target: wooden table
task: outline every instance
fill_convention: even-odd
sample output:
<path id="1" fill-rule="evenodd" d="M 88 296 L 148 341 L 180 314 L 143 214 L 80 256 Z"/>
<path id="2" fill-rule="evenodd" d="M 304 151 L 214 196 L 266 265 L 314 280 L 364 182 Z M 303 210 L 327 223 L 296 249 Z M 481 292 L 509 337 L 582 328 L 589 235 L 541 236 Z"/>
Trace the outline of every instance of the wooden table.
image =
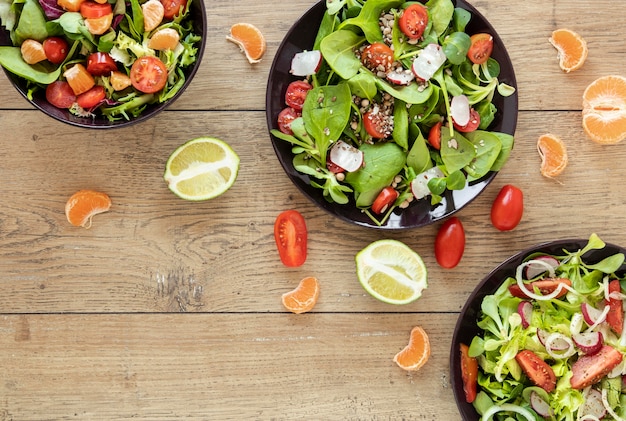
<path id="1" fill-rule="evenodd" d="M 274 154 L 265 123 L 265 86 L 274 54 L 287 30 L 315 2 L 304 0 L 277 3 L 247 0 L 206 2 L 209 21 L 208 44 L 200 70 L 187 92 L 165 112 L 143 124 L 110 131 L 91 131 L 66 125 L 44 116 L 18 95 L 4 75 L 0 76 L 2 141 L 0 175 L 0 420 L 239 419 L 381 419 L 451 420 L 459 418 L 450 384 L 449 361 L 451 337 L 460 309 L 477 283 L 497 264 L 521 249 L 550 240 L 598 234 L 607 242 L 625 245 L 626 144 L 600 147 L 586 138 L 581 126 L 581 96 L 585 86 L 601 75 L 623 73 L 626 66 L 626 29 L 613 1 L 579 2 L 556 0 L 480 0 L 473 3 L 495 27 L 507 47 L 516 70 L 520 108 L 515 148 L 508 164 L 479 198 L 457 214 L 465 226 L 467 241 L 464 257 L 456 269 L 442 270 L 434 259 L 433 244 L 439 224 L 414 230 L 389 232 L 362 228 L 333 218 L 308 201 L 288 180 Z M 186 140 L 208 134 L 228 141 L 241 157 L 240 175 L 232 189 L 217 199 L 201 203 L 186 202 L 172 195 L 161 177 L 169 154 Z M 391 237 L 405 242 L 422 256 L 429 270 L 429 287 L 417 302 L 400 308 L 376 301 L 363 290 L 355 275 L 354 255 L 371 241 Z M 291 207 L 303 212 L 309 228 L 309 256 L 302 268 L 286 268 L 279 262 L 273 238 L 273 223 L 278 213 Z M 110 212 L 95 217 L 90 230 L 69 226 L 63 208 L 69 195 L 85 187 L 107 192 L 114 202 Z M 488 212 L 497 193 L 504 184 L 513 183 L 525 192 L 524 221 L 512 232 L 501 233 L 491 226 Z M 559 69 L 554 48 L 547 42 L 552 29 L 573 28 L 587 39 L 590 51 L 585 67 L 567 75 Z M 571 163 L 556 181 L 540 176 L 537 136 L 550 132 L 561 136 L 567 144 Z M 249 65 L 236 46 L 224 39 L 232 23 L 251 22 L 265 34 L 269 48 L 261 64 Z M 391 360 L 408 342 L 409 331 L 419 324 L 430 334 L 432 357 L 420 371 L 407 374 Z M 279 296 L 310 274 L 321 280 L 321 298 L 312 312 L 298 316 L 284 311 Z"/>

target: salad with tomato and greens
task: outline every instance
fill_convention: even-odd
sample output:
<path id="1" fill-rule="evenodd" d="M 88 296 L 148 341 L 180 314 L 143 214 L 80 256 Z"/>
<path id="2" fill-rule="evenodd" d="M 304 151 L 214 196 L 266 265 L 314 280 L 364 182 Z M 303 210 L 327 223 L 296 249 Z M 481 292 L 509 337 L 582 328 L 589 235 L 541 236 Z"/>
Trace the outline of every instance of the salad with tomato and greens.
<path id="1" fill-rule="evenodd" d="M 624 326 L 624 309 L 626 280 L 623 276 L 625 255 L 621 252 L 609 253 L 600 261 L 593 264 L 585 261 L 585 254 L 591 251 L 604 249 L 607 245 L 593 233 L 584 247 L 576 251 L 563 250 L 563 254 L 551 255 L 538 252 L 530 255 L 516 269 L 515 275 L 504 279 L 495 293 L 483 297 L 477 322 L 480 332 L 468 344 L 460 344 L 460 362 L 465 398 L 485 420 L 534 420 L 596 421 L 602 419 L 626 420 L 626 388 L 624 382 L 626 371 L 626 330 Z"/>
<path id="2" fill-rule="evenodd" d="M 312 49 L 295 53 L 291 63 L 291 73 L 294 79 L 286 90 L 284 108 L 277 117 L 277 129 L 270 131 L 274 136 L 292 144 L 293 164 L 296 170 L 309 176 L 312 185 L 323 190 L 324 197 L 331 202 L 347 205 L 351 200 L 381 226 L 393 210 L 407 208 L 413 200 L 429 200 L 434 205 L 440 203 L 446 190 L 460 190 L 492 171 L 498 171 L 507 160 L 514 143 L 512 134 L 490 131 L 490 127 L 499 111 L 493 101 L 496 94 L 504 97 L 514 94 L 515 88 L 499 81 L 500 65 L 491 55 L 494 47 L 493 33 L 468 34 L 465 29 L 472 18 L 470 11 L 455 6 L 452 0 L 430 0 L 425 3 L 396 0 L 339 0 L 328 2 Z"/>
<path id="3" fill-rule="evenodd" d="M 38 92 L 44 91 L 47 101 L 54 106 L 81 117 L 103 117 L 111 121 L 139 117 L 149 104 L 165 103 L 179 92 L 186 80 L 185 70 L 197 62 L 201 36 L 195 32 L 190 10 L 191 0 L 0 0 L 0 21 L 8 32 L 13 46 L 0 46 L 0 65 L 26 81 L 27 95 L 30 99 Z"/>

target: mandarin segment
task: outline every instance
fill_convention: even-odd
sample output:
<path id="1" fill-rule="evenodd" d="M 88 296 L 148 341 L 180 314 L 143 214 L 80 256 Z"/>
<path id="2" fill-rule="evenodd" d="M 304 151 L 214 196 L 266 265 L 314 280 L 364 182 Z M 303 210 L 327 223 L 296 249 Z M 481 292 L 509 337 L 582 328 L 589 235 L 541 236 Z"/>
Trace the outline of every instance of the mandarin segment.
<path id="1" fill-rule="evenodd" d="M 281 298 L 283 306 L 288 310 L 294 313 L 298 314 L 310 311 L 316 305 L 320 291 L 319 281 L 314 277 L 305 277 L 300 282 L 298 286 L 293 290 L 283 294 Z"/>
<path id="2" fill-rule="evenodd" d="M 626 78 L 618 75 L 608 75 L 599 78 L 589 84 L 583 93 L 583 98 L 582 123 L 584 130 L 591 140 L 597 143 L 606 145 L 618 143 L 626 139 Z"/>
<path id="3" fill-rule="evenodd" d="M 73 225 L 87 228 L 91 228 L 91 222 L 94 215 L 108 211 L 111 206 L 111 199 L 107 194 L 92 190 L 80 190 L 71 196 L 66 203 L 65 208 L 66 219 Z"/>
<path id="4" fill-rule="evenodd" d="M 42 43 L 32 39 L 26 39 L 20 47 L 21 54 L 24 61 L 29 64 L 35 64 L 47 59 Z"/>
<path id="5" fill-rule="evenodd" d="M 394 356 L 393 361 L 401 368 L 408 371 L 417 371 L 428 361 L 431 351 L 429 339 L 427 334 L 421 326 L 416 326 L 411 331 L 408 345 Z"/>
<path id="6" fill-rule="evenodd" d="M 250 63 L 259 63 L 266 50 L 266 42 L 264 37 L 260 30 L 252 24 L 246 23 L 237 23 L 231 26 L 230 33 L 226 38 L 226 39 L 238 45 L 243 52 Z"/>
<path id="7" fill-rule="evenodd" d="M 549 178 L 558 176 L 560 174 L 564 171 L 568 163 L 568 157 L 565 143 L 558 137 L 552 134 L 544 134 L 539 137 L 537 143 L 537 149 L 541 158 L 541 166 L 540 171 L 542 175 Z"/>
<path id="8" fill-rule="evenodd" d="M 160 0 L 149 0 L 141 6 L 144 18 L 144 30 L 147 32 L 151 31 L 158 27 L 161 23 L 164 17 L 164 7 Z"/>
<path id="9" fill-rule="evenodd" d="M 553 31 L 549 41 L 557 50 L 560 68 L 567 73 L 579 69 L 584 63 L 588 55 L 588 48 L 585 39 L 577 33 L 568 29 L 558 29 Z"/>

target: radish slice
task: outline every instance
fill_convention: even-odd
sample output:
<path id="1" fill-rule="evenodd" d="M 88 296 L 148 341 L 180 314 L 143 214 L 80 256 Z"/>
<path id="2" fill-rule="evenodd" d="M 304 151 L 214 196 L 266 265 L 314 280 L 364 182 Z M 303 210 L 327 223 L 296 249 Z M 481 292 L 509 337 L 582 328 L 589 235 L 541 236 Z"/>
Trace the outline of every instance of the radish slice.
<path id="1" fill-rule="evenodd" d="M 443 65 L 446 60 L 446 56 L 441 46 L 437 44 L 431 43 L 426 46 L 414 60 L 412 66 L 412 70 L 415 76 L 425 81 L 430 80 L 438 69 Z"/>
<path id="2" fill-rule="evenodd" d="M 525 329 L 529 327 L 532 315 L 533 308 L 532 304 L 528 301 L 521 301 L 517 307 L 517 311 L 521 318 L 522 327 Z"/>
<path id="3" fill-rule="evenodd" d="M 589 417 L 595 417 L 595 419 L 599 419 L 603 418 L 606 414 L 606 410 L 604 407 L 602 400 L 602 393 L 596 389 L 590 388 L 584 396 L 585 401 L 579 410 L 581 416 L 584 417 L 580 419 L 594 419 Z"/>
<path id="4" fill-rule="evenodd" d="M 443 172 L 439 168 L 435 166 L 419 174 L 412 180 L 411 185 L 411 190 L 416 199 L 421 199 L 431 194 L 428 185 L 429 180 L 436 178 L 440 178 L 445 176 Z"/>
<path id="5" fill-rule="evenodd" d="M 392 70 L 386 74 L 386 78 L 391 82 L 397 85 L 407 85 L 415 79 L 415 75 L 410 71 L 404 71 Z"/>
<path id="6" fill-rule="evenodd" d="M 532 408 L 536 413 L 542 417 L 547 418 L 552 416 L 553 412 L 548 403 L 536 392 L 532 391 L 530 394 L 530 403 Z"/>
<path id="7" fill-rule="evenodd" d="M 468 98 L 464 95 L 459 95 L 453 97 L 450 104 L 450 110 L 451 116 L 455 123 L 460 126 L 465 126 L 469 123 L 470 117 L 470 107 Z"/>
<path id="8" fill-rule="evenodd" d="M 598 352 L 602 348 L 603 342 L 603 336 L 601 332 L 595 331 L 590 331 L 586 332 L 580 333 L 572 335 L 572 339 L 576 346 L 581 350 L 587 355 L 592 355 Z"/>
<path id="9" fill-rule="evenodd" d="M 307 76 L 315 74 L 319 69 L 321 65 L 322 60 L 322 56 L 320 50 L 313 50 L 311 51 L 305 51 L 295 54 L 292 60 L 291 64 L 291 68 L 290 72 L 295 76 Z"/>
<path id="10" fill-rule="evenodd" d="M 581 305 L 581 310 L 584 320 L 588 324 L 590 329 L 594 328 L 598 325 L 606 320 L 606 316 L 610 308 L 607 306 L 601 311 L 595 308 L 589 304 L 584 301 Z"/>
<path id="11" fill-rule="evenodd" d="M 526 279 L 530 280 L 544 273 L 551 268 L 554 269 L 560 265 L 557 259 L 551 256 L 540 256 L 532 260 L 533 263 L 529 264 L 526 268 L 525 275 Z"/>
<path id="12" fill-rule="evenodd" d="M 362 151 L 350 145 L 343 141 L 339 140 L 333 146 L 330 151 L 329 158 L 332 163 L 342 168 L 346 171 L 351 172 L 355 171 L 361 168 L 364 160 L 364 156 Z"/>

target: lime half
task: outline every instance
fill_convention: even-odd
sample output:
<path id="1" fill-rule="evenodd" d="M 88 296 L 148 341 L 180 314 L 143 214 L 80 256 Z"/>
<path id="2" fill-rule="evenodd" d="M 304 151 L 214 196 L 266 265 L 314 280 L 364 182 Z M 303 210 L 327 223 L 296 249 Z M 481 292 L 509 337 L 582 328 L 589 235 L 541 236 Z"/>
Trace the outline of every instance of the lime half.
<path id="1" fill-rule="evenodd" d="M 366 291 L 374 297 L 386 303 L 401 305 L 411 303 L 420 297 L 423 291 L 427 286 L 427 270 L 421 257 L 404 243 L 396 240 L 385 239 L 373 242 L 358 253 L 355 258 L 358 279 Z"/>
<path id="2" fill-rule="evenodd" d="M 239 157 L 226 142 L 212 137 L 203 137 L 188 141 L 176 149 L 170 156 L 166 164 L 164 178 L 172 192 L 183 199 L 197 201 L 215 198 L 228 190 L 234 183 L 238 174 L 240 161 Z"/>

